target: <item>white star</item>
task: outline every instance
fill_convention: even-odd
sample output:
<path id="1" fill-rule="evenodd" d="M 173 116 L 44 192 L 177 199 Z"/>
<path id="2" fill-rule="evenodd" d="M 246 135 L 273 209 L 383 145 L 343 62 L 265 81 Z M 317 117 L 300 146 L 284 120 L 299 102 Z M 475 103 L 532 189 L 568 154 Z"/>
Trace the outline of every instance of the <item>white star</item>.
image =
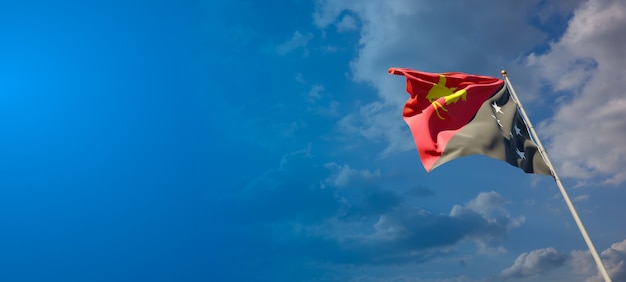
<path id="1" fill-rule="evenodd" d="M 521 129 L 519 128 L 518 127 L 516 123 L 514 128 L 516 132 L 516 135 L 521 135 Z"/>
<path id="2" fill-rule="evenodd" d="M 511 139 L 515 138 L 514 137 L 513 133 L 511 131 L 510 134 Z"/>
<path id="3" fill-rule="evenodd" d="M 497 122 L 500 127 L 502 127 L 501 121 L 494 115 L 491 115 L 491 117 L 493 117 Z"/>
<path id="4" fill-rule="evenodd" d="M 525 159 L 525 153 L 516 148 L 516 153 L 518 154 L 519 158 L 524 159 Z"/>
<path id="5" fill-rule="evenodd" d="M 501 112 L 501 107 L 497 105 L 495 101 L 494 101 L 492 105 L 492 106 L 496 112 L 497 113 L 501 113 L 503 114 L 502 110 Z"/>

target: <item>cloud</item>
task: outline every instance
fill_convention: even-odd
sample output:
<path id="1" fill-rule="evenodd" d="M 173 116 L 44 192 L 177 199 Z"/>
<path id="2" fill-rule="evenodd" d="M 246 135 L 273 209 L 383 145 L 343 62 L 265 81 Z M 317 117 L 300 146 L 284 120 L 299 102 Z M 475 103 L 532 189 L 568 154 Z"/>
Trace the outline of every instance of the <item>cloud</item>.
<path id="1" fill-rule="evenodd" d="M 589 195 L 587 194 L 584 194 L 576 196 L 573 200 L 574 202 L 578 202 L 585 201 L 589 199 Z"/>
<path id="2" fill-rule="evenodd" d="M 605 184 L 617 184 L 626 181 L 626 171 L 620 169 L 626 165 L 626 150 L 622 140 L 626 138 L 626 99 L 621 90 L 626 88 L 626 74 L 622 71 L 626 62 L 626 14 L 626 5 L 625 1 L 605 0 L 589 0 L 576 9 L 566 31 L 558 41 L 551 43 L 547 52 L 540 54 L 531 54 L 527 59 L 527 64 L 555 90 L 575 94 L 571 97 L 564 97 L 551 101 L 557 109 L 555 115 L 540 126 L 540 134 L 545 134 L 549 140 L 548 152 L 558 167 L 557 171 L 565 177 L 584 179 L 600 176 L 606 177 Z"/>
<path id="3" fill-rule="evenodd" d="M 605 250 L 600 254 L 604 265 L 612 281 L 626 281 L 626 239 L 624 241 L 612 244 L 611 247 Z M 572 257 L 571 262 L 572 266 L 577 273 L 588 274 L 598 273 L 594 276 L 587 278 L 586 282 L 600 282 L 604 281 L 603 277 L 597 271 L 596 265 L 591 255 L 588 251 L 573 251 L 571 254 Z"/>
<path id="4" fill-rule="evenodd" d="M 292 37 L 287 41 L 278 45 L 275 49 L 276 53 L 280 55 L 284 55 L 293 51 L 299 48 L 306 47 L 308 41 L 312 39 L 313 35 L 310 33 L 303 34 L 298 31 L 295 31 Z"/>
<path id="5" fill-rule="evenodd" d="M 540 8 L 535 15 L 539 21 L 543 26 L 541 27 L 547 29 L 562 26 L 559 24 L 555 24 L 555 22 L 567 22 L 569 16 L 571 12 L 577 8 L 580 4 L 587 0 L 570 0 L 568 1 L 553 1 L 540 3 Z"/>
<path id="6" fill-rule="evenodd" d="M 427 71 L 461 71 L 496 75 L 500 69 L 519 57 L 521 52 L 530 49 L 544 40 L 546 36 L 528 23 L 527 18 L 538 1 L 497 2 L 490 1 L 442 3 L 434 5 L 429 1 L 336 1 L 324 0 L 318 2 L 317 9 L 313 16 L 315 25 L 322 29 L 338 25 L 344 21 L 336 22 L 338 18 L 347 12 L 359 19 L 360 37 L 357 57 L 351 61 L 352 76 L 355 81 L 368 83 L 378 90 L 378 100 L 361 107 L 358 112 L 349 115 L 338 124 L 349 134 L 356 133 L 370 139 L 385 141 L 386 146 L 381 156 L 413 149 L 415 146 L 406 141 L 411 139 L 406 126 L 401 118 L 401 108 L 407 97 L 404 90 L 404 81 L 385 72 L 390 67 L 409 67 Z M 515 36 L 510 35 L 514 29 Z"/>
<path id="7" fill-rule="evenodd" d="M 458 212 L 450 215 L 440 214 L 435 214 L 408 204 L 399 197 L 384 191 L 379 191 L 367 199 L 376 199 L 380 202 L 374 204 L 384 208 L 380 214 L 372 213 L 363 213 L 358 217 L 338 217 L 330 219 L 326 222 L 308 230 L 308 236 L 325 239 L 316 242 L 315 247 L 316 251 L 308 255 L 317 256 L 313 259 L 341 264 L 376 266 L 401 265 L 421 263 L 450 254 L 454 251 L 456 245 L 464 242 L 477 243 L 477 253 L 485 253 L 485 248 L 496 250 L 491 253 L 501 253 L 505 250 L 501 247 L 487 247 L 493 242 L 505 238 L 510 229 L 517 226 L 516 220 L 508 216 L 486 216 L 476 213 L 466 206 Z M 371 226 L 364 225 L 373 215 L 376 219 Z M 380 200 L 384 196 L 384 202 Z"/>
<path id="8" fill-rule="evenodd" d="M 595 263 L 589 251 L 574 250 L 569 255 L 556 252 L 558 251 L 551 247 L 521 254 L 515 261 L 513 265 L 503 270 L 500 275 L 502 279 L 531 277 L 545 274 L 568 263 L 575 273 L 587 275 L 593 275 L 586 278 L 585 282 L 600 282 L 605 281 L 598 271 Z M 604 265 L 609 275 L 613 281 L 626 281 L 626 240 L 611 245 L 611 247 L 603 251 L 600 255 Z"/>
<path id="9" fill-rule="evenodd" d="M 233 197 L 220 202 L 227 206 L 224 221 L 219 228 L 232 239 L 223 247 L 230 250 L 228 260 L 255 262 L 245 266 L 249 274 L 265 281 L 273 280 L 266 272 L 269 267 L 280 265 L 290 267 L 295 281 L 302 281 L 304 277 L 320 277 L 325 273 L 344 274 L 348 273 L 355 274 L 354 269 L 372 268 L 402 267 L 424 263 L 453 255 L 465 244 L 470 246 L 475 245 L 476 255 L 498 255 L 507 251 L 497 243 L 506 238 L 510 231 L 521 224 L 523 217 L 510 215 L 506 207 L 508 201 L 496 192 L 483 192 L 465 202 L 450 207 L 450 213 L 437 213 L 415 205 L 416 201 L 434 193 L 428 189 L 397 189 L 398 183 L 387 183 L 385 173 L 376 169 L 355 167 L 351 164 L 326 163 L 316 157 L 314 145 L 285 154 L 277 163 L 275 167 L 252 179 L 245 181 L 226 196 Z M 308 273 L 298 276 L 299 269 Z"/>
<path id="10" fill-rule="evenodd" d="M 506 204 L 506 201 L 501 195 L 494 191 L 489 192 L 483 192 L 478 195 L 475 199 L 473 199 L 466 204 L 466 208 L 473 211 L 486 216 L 488 212 L 494 209 L 499 209 Z"/>
<path id="11" fill-rule="evenodd" d="M 534 250 L 529 253 L 521 253 L 515 261 L 513 265 L 503 270 L 500 275 L 501 278 L 505 279 L 530 277 L 543 274 L 560 267 L 566 262 L 568 255 L 559 253 L 552 247 L 549 248 Z"/>
<path id="12" fill-rule="evenodd" d="M 235 220 L 247 224 L 270 223 L 278 221 L 296 221 L 305 224 L 322 220 L 337 213 L 341 205 L 340 199 L 330 190 L 321 189 L 319 185 L 319 179 L 323 179 L 327 174 L 326 170 L 312 162 L 313 158 L 310 147 L 285 154 L 281 159 L 277 169 L 271 169 L 259 176 L 249 181 L 227 202 L 234 203 L 230 216 Z"/>
<path id="13" fill-rule="evenodd" d="M 302 94 L 307 103 L 306 108 L 307 111 L 313 113 L 318 116 L 330 117 L 334 117 L 338 116 L 339 102 L 333 99 L 332 95 L 326 93 L 324 85 L 320 84 L 313 84 L 306 94 Z M 300 75 L 303 84 L 305 82 Z"/>
<path id="14" fill-rule="evenodd" d="M 307 95 L 308 102 L 313 103 L 322 97 L 321 93 L 324 91 L 324 86 L 319 84 L 316 84 L 312 86 Z"/>
<path id="15" fill-rule="evenodd" d="M 360 238 L 352 251 L 362 259 L 367 259 L 362 263 L 379 264 L 421 262 L 449 253 L 452 247 L 461 242 L 473 242 L 478 243 L 478 252 L 484 252 L 485 248 L 495 240 L 503 239 L 510 229 L 519 226 L 520 219 L 510 217 L 507 212 L 492 216 L 492 209 L 501 209 L 504 201 L 499 204 L 481 206 L 480 210 L 485 212 L 483 214 L 476 212 L 473 207 L 475 202 L 482 202 L 481 198 L 492 197 L 501 199 L 500 195 L 494 192 L 480 194 L 474 199 L 463 205 L 455 205 L 449 215 L 433 214 L 429 212 L 404 203 L 397 206 L 392 210 L 379 216 L 374 225 L 374 232 L 356 238 Z M 498 252 L 504 252 L 503 248 L 497 247 Z"/>
<path id="16" fill-rule="evenodd" d="M 475 198 L 471 200 L 464 205 L 454 205 L 449 214 L 452 217 L 463 217 L 469 215 L 479 215 L 484 220 L 488 222 L 498 222 L 500 227 L 504 230 L 507 230 L 518 227 L 525 221 L 525 217 L 521 216 L 516 218 L 511 217 L 509 212 L 504 207 L 508 202 L 497 192 L 492 191 L 490 192 L 482 192 Z M 480 235 L 475 238 L 480 243 L 488 243 L 484 241 Z"/>
<path id="17" fill-rule="evenodd" d="M 328 163 L 323 166 L 335 172 L 330 176 L 324 182 L 335 187 L 346 187 L 350 185 L 355 184 L 361 183 L 375 179 L 381 176 L 380 170 L 373 171 L 365 170 L 359 170 L 351 168 L 349 165 L 339 165 L 335 163 Z"/>
<path id="18" fill-rule="evenodd" d="M 570 255 L 570 264 L 573 269 L 576 273 L 583 274 L 592 274 L 596 272 L 596 265 L 589 251 L 573 250 Z"/>
<path id="19" fill-rule="evenodd" d="M 344 32 L 355 30 L 358 28 L 357 25 L 356 21 L 353 17 L 349 15 L 345 15 L 336 25 L 337 29 L 337 31 L 341 33 Z"/>
<path id="20" fill-rule="evenodd" d="M 337 265 L 399 265 L 421 263 L 450 254 L 458 243 L 476 243 L 478 253 L 504 253 L 504 248 L 491 245 L 505 238 L 510 230 L 520 225 L 524 217 L 512 217 L 504 207 L 508 202 L 495 192 L 483 192 L 464 204 L 453 206 L 449 214 L 437 214 L 417 207 L 410 202 L 425 193 L 430 194 L 429 190 L 413 194 L 400 194 L 392 190 L 381 187 L 378 182 L 384 177 L 379 170 L 356 169 L 346 164 L 328 163 L 318 166 L 311 147 L 286 154 L 281 160 L 279 166 L 248 182 L 236 193 L 236 198 L 228 202 L 233 204 L 229 217 L 236 224 L 234 233 L 244 236 L 254 233 L 254 246 L 246 245 L 251 255 L 262 254 L 264 260 L 277 263 L 287 256 L 305 266 L 311 263 Z"/>
<path id="21" fill-rule="evenodd" d="M 406 151 L 414 149 L 415 145 L 406 125 L 401 117 L 401 107 L 397 105 L 393 106 L 384 104 L 379 102 L 373 102 L 360 107 L 358 112 L 349 114 L 344 117 L 337 123 L 337 127 L 341 133 L 352 136 L 362 136 L 368 139 L 386 144 L 385 149 L 378 155 L 381 157 L 386 157 L 393 153 Z"/>

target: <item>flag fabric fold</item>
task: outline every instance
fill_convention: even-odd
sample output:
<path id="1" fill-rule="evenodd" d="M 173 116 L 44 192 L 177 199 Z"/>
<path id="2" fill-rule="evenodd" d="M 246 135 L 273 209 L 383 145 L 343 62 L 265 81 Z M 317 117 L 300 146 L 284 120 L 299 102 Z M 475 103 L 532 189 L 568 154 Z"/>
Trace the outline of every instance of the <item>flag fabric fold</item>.
<path id="1" fill-rule="evenodd" d="M 511 96 L 504 81 L 498 78 L 454 72 L 441 74 L 424 72 L 403 68 L 390 68 L 388 73 L 407 77 L 406 89 L 410 96 L 404 107 L 403 116 L 413 135 L 423 166 L 429 171 L 447 162 L 460 157 L 477 154 L 504 161 L 529 173 L 551 175 L 550 170 L 542 158 L 530 136 L 526 125 L 519 112 L 517 104 Z"/>

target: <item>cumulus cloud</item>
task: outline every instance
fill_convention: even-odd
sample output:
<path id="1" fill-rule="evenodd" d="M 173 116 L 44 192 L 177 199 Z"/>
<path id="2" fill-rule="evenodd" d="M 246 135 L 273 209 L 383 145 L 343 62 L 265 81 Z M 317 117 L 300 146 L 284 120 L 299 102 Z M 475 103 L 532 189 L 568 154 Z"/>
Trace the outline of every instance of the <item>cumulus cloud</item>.
<path id="1" fill-rule="evenodd" d="M 596 264 L 589 251 L 574 250 L 569 255 L 557 252 L 555 248 L 551 248 L 540 249 L 519 255 L 513 265 L 503 270 L 497 280 L 525 278 L 544 275 L 551 271 L 568 264 L 575 273 L 587 276 L 585 282 L 602 282 L 604 279 L 597 269 Z M 600 256 L 609 275 L 613 281 L 626 281 L 626 240 L 611 245 L 611 247 L 603 251 Z"/>
<path id="2" fill-rule="evenodd" d="M 325 239 L 316 243 L 316 259 L 331 260 L 335 263 L 342 264 L 367 265 L 400 265 L 412 263 L 422 263 L 449 254 L 454 251 L 456 245 L 464 242 L 469 243 L 477 243 L 477 253 L 485 253 L 485 249 L 490 249 L 491 253 L 501 253 L 505 250 L 501 247 L 491 247 L 491 244 L 506 237 L 509 231 L 519 225 L 518 220 L 506 215 L 490 216 L 482 215 L 474 211 L 466 205 L 453 214 L 436 214 L 416 207 L 403 202 L 401 198 L 394 196 L 385 200 L 386 209 L 378 214 L 372 213 L 364 214 L 355 221 L 342 217 L 335 217 L 316 227 L 308 229 L 309 235 Z M 362 224 L 375 215 L 376 221 L 370 226 Z M 387 193 L 380 191 L 376 198 Z M 495 209 L 501 208 L 498 204 Z"/>
<path id="3" fill-rule="evenodd" d="M 302 94 L 303 97 L 306 101 L 306 110 L 319 116 L 334 117 L 338 115 L 338 109 L 340 104 L 328 93 L 326 91 L 324 85 L 320 84 L 313 84 L 307 92 Z M 304 85 L 306 83 L 301 74 L 296 76 L 296 80 Z"/>
<path id="4" fill-rule="evenodd" d="M 496 209 L 500 209 L 506 204 L 506 200 L 498 193 L 494 191 L 489 192 L 483 192 L 478 195 L 475 199 L 473 199 L 466 204 L 466 208 L 476 212 L 485 216 L 487 216 L 489 211 Z"/>
<path id="5" fill-rule="evenodd" d="M 497 245 L 508 236 L 509 232 L 523 223 L 523 217 L 510 215 L 506 207 L 508 201 L 496 192 L 483 192 L 461 204 L 452 206 L 449 213 L 433 212 L 415 205 L 415 200 L 434 193 L 426 188 L 415 188 L 408 192 L 382 186 L 384 173 L 377 170 L 358 168 L 348 164 L 324 163 L 317 159 L 312 146 L 285 154 L 276 167 L 245 183 L 228 201 L 230 208 L 228 213 L 229 225 L 221 227 L 250 243 L 235 247 L 238 255 L 273 264 L 305 268 L 341 268 L 337 273 L 346 271 L 345 265 L 358 268 L 362 266 L 375 267 L 403 266 L 424 263 L 449 256 L 465 245 L 476 245 L 475 253 L 479 255 L 504 253 L 506 249 Z M 255 271 L 262 271 L 263 266 L 259 266 Z"/>
<path id="6" fill-rule="evenodd" d="M 597 266 L 589 251 L 574 250 L 569 255 L 557 252 L 554 248 L 550 248 L 540 249 L 519 255 L 512 266 L 505 269 L 501 272 L 499 277 L 503 279 L 510 279 L 531 277 L 545 274 L 562 266 L 568 264 L 576 274 L 587 275 L 586 282 L 601 282 L 605 280 L 597 270 Z M 626 240 L 611 245 L 611 247 L 603 251 L 600 255 L 604 265 L 612 281 L 626 281 Z"/>
<path id="7" fill-rule="evenodd" d="M 328 163 L 323 166 L 335 172 L 330 176 L 324 182 L 335 187 L 344 187 L 348 186 L 352 184 L 356 184 L 375 179 L 381 176 L 380 170 L 373 171 L 367 170 L 360 170 L 351 168 L 349 165 L 339 165 L 335 163 Z"/>
<path id="8" fill-rule="evenodd" d="M 579 195 L 575 197 L 574 197 L 573 201 L 575 202 L 579 202 L 588 200 L 589 199 L 589 195 L 587 194 L 581 194 L 583 195 Z"/>
<path id="9" fill-rule="evenodd" d="M 536 15 L 541 24 L 548 25 L 551 23 L 567 21 L 570 14 L 573 11 L 585 0 L 570 0 L 568 1 L 553 1 L 540 3 L 540 8 L 536 11 Z M 549 25 L 544 27 L 549 28 Z"/>
<path id="10" fill-rule="evenodd" d="M 236 199 L 232 201 L 234 210 L 228 215 L 236 222 L 245 222 L 245 232 L 253 232 L 258 243 L 251 251 L 264 254 L 269 248 L 276 256 L 276 260 L 285 257 L 335 265 L 345 264 L 360 265 L 399 265 L 413 263 L 421 263 L 450 254 L 459 243 L 476 244 L 476 253 L 504 253 L 504 248 L 493 245 L 507 236 L 510 230 L 517 227 L 523 221 L 523 217 L 512 217 L 505 208 L 507 201 L 495 192 L 483 192 L 464 204 L 453 206 L 449 214 L 437 214 L 410 204 L 411 200 L 422 196 L 418 195 L 399 194 L 392 190 L 382 188 L 376 185 L 376 180 L 382 177 L 380 171 L 353 168 L 346 164 L 329 163 L 317 166 L 311 147 L 284 155 L 277 170 L 271 170 L 247 183 L 238 193 Z M 266 254 L 264 259 L 275 260 Z M 364 181 L 370 184 L 360 186 Z"/>
<path id="11" fill-rule="evenodd" d="M 596 266 L 592 256 L 588 251 L 575 250 L 570 253 L 571 258 L 569 263 L 575 272 L 581 274 L 592 274 L 596 272 Z"/>
<path id="12" fill-rule="evenodd" d="M 494 191 L 489 192 L 482 192 L 475 198 L 471 200 L 464 205 L 455 205 L 451 210 L 449 215 L 453 217 L 463 217 L 469 215 L 480 215 L 481 218 L 488 222 L 498 222 L 507 230 L 518 227 L 525 221 L 525 217 L 512 217 L 508 211 L 504 207 L 508 202 L 498 193 Z M 479 244 L 483 250 L 486 241 L 482 240 L 482 236 L 478 236 L 475 238 L 471 238 L 480 243 Z"/>
<path id="13" fill-rule="evenodd" d="M 601 254 L 601 258 L 606 269 L 612 281 L 626 281 L 626 239 L 624 241 L 612 244 L 611 247 L 605 250 Z M 596 275 L 588 278 L 585 282 L 600 282 L 604 281 L 603 277 L 597 272 L 595 263 L 591 255 L 588 251 L 573 251 L 571 255 L 572 257 L 571 263 L 573 268 L 579 273 L 586 274 L 598 273 Z"/>
<path id="14" fill-rule="evenodd" d="M 477 252 L 483 253 L 493 241 L 504 238 L 512 228 L 518 227 L 523 218 L 513 218 L 505 211 L 494 216 L 493 209 L 501 209 L 506 201 L 486 201 L 490 203 L 480 206 L 477 210 L 475 203 L 484 202 L 484 198 L 502 199 L 500 195 L 494 192 L 482 193 L 464 205 L 458 205 L 454 207 L 449 215 L 436 214 L 404 204 L 398 205 L 391 211 L 380 215 L 374 225 L 374 232 L 365 234 L 353 250 L 362 258 L 368 258 L 368 263 L 382 264 L 393 263 L 421 262 L 448 253 L 453 246 L 461 242 L 477 242 Z M 502 247 L 495 247 L 492 252 L 499 253 L 505 252 Z"/>
<path id="15" fill-rule="evenodd" d="M 411 150 L 415 148 L 415 144 L 412 139 L 407 127 L 401 117 L 401 106 L 397 105 L 389 105 L 379 102 L 373 102 L 360 107 L 358 112 L 349 114 L 344 117 L 338 122 L 337 127 L 341 133 L 353 136 L 362 136 L 376 142 L 384 142 L 386 145 L 385 149 L 378 155 L 381 157 L 386 157 L 393 153 Z"/>
<path id="16" fill-rule="evenodd" d="M 351 31 L 357 29 L 357 25 L 356 21 L 353 17 L 349 15 L 345 15 L 336 25 L 338 33 L 339 32 L 344 32 Z"/>
<path id="17" fill-rule="evenodd" d="M 322 96 L 321 94 L 324 90 L 324 86 L 319 84 L 316 84 L 312 86 L 307 95 L 308 101 L 312 103 L 313 102 L 316 100 L 320 99 Z"/>
<path id="18" fill-rule="evenodd" d="M 588 0 L 575 11 L 566 31 L 558 41 L 551 43 L 548 51 L 542 54 L 531 54 L 527 60 L 528 65 L 545 78 L 551 87 L 556 90 L 574 94 L 572 98 L 566 98 L 553 102 L 557 109 L 555 115 L 540 127 L 540 132 L 548 136 L 550 142 L 548 150 L 558 167 L 558 171 L 564 176 L 583 179 L 599 176 L 606 176 L 605 184 L 617 184 L 626 181 L 626 171 L 620 169 L 626 165 L 626 150 L 622 140 L 626 138 L 626 99 L 620 90 L 626 88 L 626 74 L 622 71 L 626 62 L 626 14 L 626 2 L 614 0 Z"/>
<path id="19" fill-rule="evenodd" d="M 559 253 L 552 247 L 549 248 L 534 250 L 528 253 L 521 253 L 515 261 L 513 265 L 505 269 L 501 272 L 500 277 L 504 279 L 530 277 L 546 273 L 562 266 L 566 262 L 568 255 Z"/>
<path id="20" fill-rule="evenodd" d="M 353 80 L 370 84 L 378 90 L 379 100 L 363 106 L 355 113 L 350 114 L 340 122 L 339 127 L 350 133 L 357 133 L 369 139 L 380 140 L 388 143 L 382 155 L 414 149 L 413 145 L 404 141 L 412 139 L 401 117 L 401 107 L 406 100 L 404 81 L 385 72 L 390 67 L 409 67 L 427 71 L 461 71 L 497 75 L 500 69 L 529 49 L 543 40 L 546 36 L 528 23 L 526 17 L 539 1 L 519 1 L 513 2 L 491 1 L 439 3 L 433 6 L 431 1 L 326 1 L 319 1 L 314 17 L 314 22 L 319 28 L 324 29 L 344 22 L 336 20 L 347 12 L 359 19 L 360 37 L 357 57 L 351 63 Z M 511 31 L 515 31 L 515 36 L 510 36 Z"/>

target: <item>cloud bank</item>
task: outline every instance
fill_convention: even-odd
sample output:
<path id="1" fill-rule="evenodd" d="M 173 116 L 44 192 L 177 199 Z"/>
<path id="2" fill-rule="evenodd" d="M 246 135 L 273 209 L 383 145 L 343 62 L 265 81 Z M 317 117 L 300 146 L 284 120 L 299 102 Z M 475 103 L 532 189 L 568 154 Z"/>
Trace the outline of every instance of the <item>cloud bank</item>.
<path id="1" fill-rule="evenodd" d="M 504 279 L 519 278 L 531 277 L 546 273 L 562 266 L 567 261 L 568 255 L 559 253 L 553 248 L 542 249 L 534 250 L 528 253 L 522 253 L 515 261 L 513 265 L 507 268 L 502 271 L 500 277 Z"/>
<path id="2" fill-rule="evenodd" d="M 609 275 L 613 281 L 626 281 L 626 240 L 612 244 L 611 247 L 603 251 L 600 256 Z M 586 279 L 586 282 L 600 282 L 604 281 L 603 277 L 597 272 L 595 263 L 591 255 L 588 251 L 573 251 L 571 255 L 572 259 L 572 266 L 578 273 L 585 274 L 595 274 L 595 275 Z"/>
<path id="3" fill-rule="evenodd" d="M 548 152 L 558 166 L 558 170 L 563 176 L 582 179 L 598 176 L 605 177 L 604 183 L 617 184 L 626 181 L 626 171 L 619 169 L 626 166 L 626 149 L 623 145 L 623 141 L 626 137 L 626 97 L 622 94 L 626 86 L 626 73 L 622 70 L 626 63 L 626 7 L 625 1 L 609 0 L 589 0 L 579 7 L 570 21 L 566 31 L 560 39 L 551 43 L 548 51 L 542 54 L 530 54 L 526 63 L 544 79 L 552 89 L 574 94 L 574 96 L 565 96 L 551 101 L 557 109 L 555 115 L 542 125 L 540 131 L 548 136 L 550 143 Z"/>
<path id="4" fill-rule="evenodd" d="M 285 258 L 303 262 L 297 265 L 324 265 L 383 266 L 422 263 L 454 253 L 459 244 L 476 245 L 476 254 L 501 253 L 507 251 L 497 244 L 507 237 L 511 230 L 520 226 L 525 221 L 523 216 L 512 216 L 506 208 L 508 202 L 497 192 L 483 192 L 463 204 L 454 205 L 447 214 L 435 213 L 411 204 L 414 200 L 433 193 L 425 188 L 401 195 L 395 190 L 385 186 L 384 172 L 353 168 L 349 165 L 333 163 L 319 164 L 310 148 L 288 153 L 282 158 L 278 167 L 246 182 L 229 202 L 234 204 L 228 214 L 232 221 L 231 232 L 243 237 L 253 235 L 255 244 L 246 246 L 240 252 L 249 255 L 261 254 L 260 259 L 278 263 Z"/>

